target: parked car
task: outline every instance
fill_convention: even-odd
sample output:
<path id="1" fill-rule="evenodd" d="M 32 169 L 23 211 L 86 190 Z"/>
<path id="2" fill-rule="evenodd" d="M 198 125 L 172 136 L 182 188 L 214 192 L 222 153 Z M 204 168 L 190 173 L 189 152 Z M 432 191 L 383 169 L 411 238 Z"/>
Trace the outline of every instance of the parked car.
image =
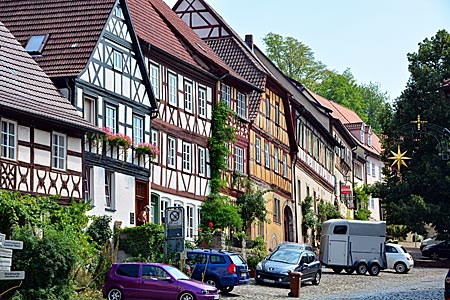
<path id="1" fill-rule="evenodd" d="M 421 252 L 422 251 L 424 247 L 431 245 L 438 244 L 444 241 L 436 236 L 432 236 L 432 237 L 427 238 L 422 241 L 419 248 L 420 248 Z"/>
<path id="2" fill-rule="evenodd" d="M 437 260 L 440 258 L 450 258 L 450 240 L 446 240 L 438 244 L 429 245 L 424 247 L 422 250 L 422 255 L 426 257 L 429 257 L 435 260 Z"/>
<path id="3" fill-rule="evenodd" d="M 445 300 L 450 300 L 450 268 L 446 276 L 444 284 L 445 288 L 444 289 Z"/>
<path id="4" fill-rule="evenodd" d="M 398 273 L 407 273 L 412 269 L 414 265 L 414 261 L 410 253 L 408 253 L 406 249 L 402 246 L 397 244 L 392 244 L 388 243 L 385 247 L 386 256 L 387 262 L 387 269 L 394 269 Z"/>
<path id="5" fill-rule="evenodd" d="M 313 250 L 312 246 L 308 244 L 304 244 L 291 242 L 282 242 L 275 247 L 275 249 L 269 251 L 274 251 L 280 249 L 284 249 L 288 248 L 292 249 L 305 250 L 313 251 Z"/>
<path id="6" fill-rule="evenodd" d="M 233 252 L 218 250 L 195 249 L 193 250 L 188 250 L 187 255 L 186 264 L 190 266 L 192 275 L 191 276 L 192 278 L 216 287 L 224 293 L 230 293 L 236 285 L 247 284 L 250 280 L 248 266 L 245 260 L 238 254 Z"/>
<path id="7" fill-rule="evenodd" d="M 306 282 L 310 281 L 315 285 L 319 285 L 321 278 L 321 265 L 316 255 L 312 251 L 287 248 L 280 248 L 269 255 L 261 262 L 256 266 L 255 279 L 256 283 L 269 283 L 281 285 L 290 285 L 290 278 L 289 273 L 293 271 L 302 273 L 301 282 Z"/>
<path id="8" fill-rule="evenodd" d="M 173 300 L 188 300 L 197 299 L 210 300 L 219 299 L 218 289 L 214 287 L 190 278 L 174 266 L 156 263 L 121 263 L 113 264 L 106 276 L 105 282 L 102 289 L 103 297 L 109 300 L 138 299 Z"/>

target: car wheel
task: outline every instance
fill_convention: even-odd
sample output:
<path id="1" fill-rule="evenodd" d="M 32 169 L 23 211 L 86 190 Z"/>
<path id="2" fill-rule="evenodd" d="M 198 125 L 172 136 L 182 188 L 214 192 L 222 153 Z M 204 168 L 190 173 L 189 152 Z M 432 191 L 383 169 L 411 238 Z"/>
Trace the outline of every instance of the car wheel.
<path id="1" fill-rule="evenodd" d="M 405 273 L 407 272 L 407 268 L 405 264 L 402 262 L 397 262 L 394 266 L 395 271 L 398 273 Z"/>
<path id="2" fill-rule="evenodd" d="M 369 270 L 368 270 L 370 275 L 372 276 L 376 276 L 379 275 L 380 271 L 380 266 L 376 263 L 374 263 L 369 266 Z"/>
<path id="3" fill-rule="evenodd" d="M 319 284 L 321 280 L 321 272 L 319 271 L 317 272 L 316 273 L 312 282 L 312 284 L 316 285 L 320 285 Z"/>
<path id="4" fill-rule="evenodd" d="M 123 294 L 121 290 L 117 288 L 114 288 L 110 289 L 107 295 L 107 299 L 110 300 L 120 300 L 124 299 Z"/>
<path id="5" fill-rule="evenodd" d="M 336 267 L 332 268 L 333 272 L 337 274 L 341 272 L 341 271 L 344 269 L 339 267 Z"/>
<path id="6" fill-rule="evenodd" d="M 357 274 L 362 275 L 364 275 L 367 271 L 367 267 L 366 263 L 359 263 L 356 268 L 356 270 Z"/>
<path id="7" fill-rule="evenodd" d="M 439 254 L 435 252 L 432 252 L 430 258 L 431 256 L 431 259 L 435 260 L 439 260 Z"/>
<path id="8" fill-rule="evenodd" d="M 206 278 L 205 283 L 209 285 L 213 286 L 217 288 L 219 288 L 219 285 L 217 280 L 211 277 L 207 277 L 209 278 Z"/>
<path id="9" fill-rule="evenodd" d="M 228 286 L 226 287 L 225 287 L 221 289 L 222 293 L 230 293 L 234 288 L 234 286 Z"/>
<path id="10" fill-rule="evenodd" d="M 346 268 L 345 271 L 347 274 L 353 274 L 354 271 L 356 271 L 352 268 Z"/>
<path id="11" fill-rule="evenodd" d="M 193 294 L 189 292 L 184 292 L 179 295 L 178 300 L 195 300 L 195 298 Z"/>

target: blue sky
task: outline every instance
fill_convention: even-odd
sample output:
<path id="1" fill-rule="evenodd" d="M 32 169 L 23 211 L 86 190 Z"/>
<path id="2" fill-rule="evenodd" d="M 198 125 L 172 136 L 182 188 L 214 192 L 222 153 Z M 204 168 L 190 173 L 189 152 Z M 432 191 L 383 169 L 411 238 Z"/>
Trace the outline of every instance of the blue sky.
<path id="1" fill-rule="evenodd" d="M 262 38 L 269 32 L 292 37 L 309 46 L 314 52 L 315 58 L 325 64 L 328 68 L 342 73 L 346 68 L 350 69 L 358 83 L 379 83 L 382 91 L 386 91 L 391 99 L 398 97 L 403 90 L 409 77 L 407 53 L 417 52 L 419 43 L 425 39 L 433 37 L 440 28 L 450 32 L 450 0 L 317 0 L 313 1 L 297 0 L 206 0 L 242 38 L 247 34 L 253 34 L 255 44 L 261 49 L 265 48 Z M 172 7 L 176 0 L 163 0 Z"/>

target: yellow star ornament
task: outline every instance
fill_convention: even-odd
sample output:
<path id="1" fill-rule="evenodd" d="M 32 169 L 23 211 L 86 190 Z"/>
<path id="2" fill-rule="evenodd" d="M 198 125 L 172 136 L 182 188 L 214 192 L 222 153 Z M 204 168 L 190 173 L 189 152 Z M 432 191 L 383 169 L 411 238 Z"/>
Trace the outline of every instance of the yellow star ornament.
<path id="1" fill-rule="evenodd" d="M 398 149 L 397 153 L 396 153 L 392 151 L 391 152 L 393 156 L 389 157 L 389 159 L 393 160 L 393 163 L 390 165 L 392 166 L 395 164 L 397 164 L 398 171 L 400 171 L 400 169 L 401 165 L 405 165 L 403 166 L 407 167 L 407 165 L 405 161 L 406 160 L 412 159 L 410 157 L 406 157 L 405 154 L 408 152 L 406 151 L 402 153 L 400 149 L 400 145 L 398 145 Z"/>

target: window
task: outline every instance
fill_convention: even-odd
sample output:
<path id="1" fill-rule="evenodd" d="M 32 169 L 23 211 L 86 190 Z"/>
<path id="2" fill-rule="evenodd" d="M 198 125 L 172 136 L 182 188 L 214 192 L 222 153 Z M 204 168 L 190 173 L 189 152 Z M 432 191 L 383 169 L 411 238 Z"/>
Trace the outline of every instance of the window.
<path id="1" fill-rule="evenodd" d="M 280 211 L 281 211 L 280 206 L 280 200 L 275 198 L 274 201 L 274 206 L 273 210 L 274 218 L 274 222 L 279 223 L 281 222 L 281 218 Z"/>
<path id="2" fill-rule="evenodd" d="M 265 167 L 270 168 L 270 162 L 269 149 L 269 145 L 266 141 L 264 144 L 265 166 Z"/>
<path id="3" fill-rule="evenodd" d="M 206 117 L 206 90 L 203 88 L 199 88 L 198 93 L 198 106 L 199 104 L 198 112 L 201 117 Z"/>
<path id="4" fill-rule="evenodd" d="M 371 174 L 370 169 L 370 162 L 367 162 L 366 165 L 366 171 L 367 175 L 370 175 Z"/>
<path id="5" fill-rule="evenodd" d="M 1 120 L 1 157 L 4 158 L 15 160 L 16 158 L 16 153 L 17 125 L 15 122 L 13 122 L 6 120 Z"/>
<path id="6" fill-rule="evenodd" d="M 375 177 L 375 172 L 376 172 L 375 168 L 375 164 L 373 161 L 372 164 L 371 173 L 372 177 Z"/>
<path id="7" fill-rule="evenodd" d="M 198 147 L 198 174 L 204 176 L 206 175 L 206 156 L 205 149 L 202 147 Z"/>
<path id="8" fill-rule="evenodd" d="M 222 83 L 221 92 L 222 101 L 227 104 L 227 106 L 231 107 L 231 93 L 230 88 L 229 86 Z"/>
<path id="9" fill-rule="evenodd" d="M 112 106 L 107 104 L 105 107 L 105 126 L 111 130 L 111 132 L 115 134 L 117 131 L 117 121 L 116 123 L 117 117 L 117 110 L 116 108 Z"/>
<path id="10" fill-rule="evenodd" d="M 378 169 L 378 179 L 381 180 L 382 178 L 382 169 L 381 165 Z"/>
<path id="11" fill-rule="evenodd" d="M 120 7 L 121 6 L 116 6 L 114 12 L 115 16 L 121 19 L 124 19 L 124 16 L 122 11 Z"/>
<path id="12" fill-rule="evenodd" d="M 138 278 L 139 276 L 139 265 L 137 264 L 120 264 L 116 271 L 117 276 L 118 275 L 127 277 Z"/>
<path id="13" fill-rule="evenodd" d="M 91 124 L 95 125 L 95 99 L 85 96 L 84 95 L 83 106 L 83 117 L 85 120 Z"/>
<path id="14" fill-rule="evenodd" d="M 242 173 L 244 172 L 244 152 L 243 148 L 237 147 L 236 145 L 235 150 L 235 170 L 236 170 Z"/>
<path id="15" fill-rule="evenodd" d="M 190 143 L 184 142 L 183 143 L 183 152 L 182 156 L 183 160 L 182 161 L 182 165 L 183 171 L 188 172 L 192 171 L 191 170 L 191 149 L 192 145 Z"/>
<path id="16" fill-rule="evenodd" d="M 32 35 L 28 41 L 27 46 L 26 44 L 25 50 L 29 53 L 33 55 L 34 54 L 41 54 L 44 47 L 48 38 L 48 37 L 47 33 L 46 35 Z"/>
<path id="17" fill-rule="evenodd" d="M 123 55 L 121 52 L 114 50 L 113 51 L 113 69 L 118 71 L 122 71 L 123 69 Z"/>
<path id="18" fill-rule="evenodd" d="M 84 198 L 85 202 L 88 202 L 91 198 L 92 200 L 91 191 L 91 181 L 92 175 L 91 177 L 92 168 L 90 167 L 85 167 L 84 186 Z M 95 203 L 91 203 L 92 206 Z"/>
<path id="19" fill-rule="evenodd" d="M 373 209 L 375 208 L 375 199 L 373 198 L 369 198 L 369 207 Z"/>
<path id="20" fill-rule="evenodd" d="M 246 115 L 247 108 L 247 104 L 246 95 L 242 93 L 238 92 L 237 95 L 237 114 L 242 118 L 247 118 L 247 113 Z"/>
<path id="21" fill-rule="evenodd" d="M 279 105 L 280 104 L 276 103 L 275 108 L 275 122 L 278 126 L 280 123 L 279 123 L 280 121 L 280 116 Z"/>
<path id="22" fill-rule="evenodd" d="M 189 204 L 186 208 L 186 219 L 187 223 L 186 230 L 186 237 L 191 238 L 195 237 L 194 236 L 194 222 L 195 218 L 194 213 L 195 209 L 194 206 L 190 205 Z"/>
<path id="23" fill-rule="evenodd" d="M 192 95 L 193 87 L 192 82 L 185 81 L 184 84 L 184 95 L 185 93 L 184 109 L 189 112 L 192 112 Z"/>
<path id="24" fill-rule="evenodd" d="M 271 99 L 267 98 L 265 100 L 266 117 L 269 118 L 270 118 L 270 100 Z"/>
<path id="25" fill-rule="evenodd" d="M 336 225 L 333 229 L 333 234 L 346 234 L 347 232 L 347 226 L 345 225 Z"/>
<path id="26" fill-rule="evenodd" d="M 255 159 L 257 163 L 260 163 L 261 159 L 261 139 L 260 137 L 256 137 L 255 140 Z"/>
<path id="27" fill-rule="evenodd" d="M 113 177 L 111 172 L 109 172 L 105 171 L 105 205 L 107 209 L 113 209 L 112 200 L 112 189 L 113 181 L 112 183 Z"/>
<path id="28" fill-rule="evenodd" d="M 225 259 L 223 255 L 216 255 L 212 254 L 214 255 L 210 255 L 210 263 L 213 264 L 224 264 L 226 263 Z"/>
<path id="29" fill-rule="evenodd" d="M 137 145 L 144 142 L 144 136 L 143 138 L 144 133 L 144 129 L 143 127 L 144 125 L 143 118 L 139 116 L 134 115 L 133 118 L 133 143 Z"/>
<path id="30" fill-rule="evenodd" d="M 161 199 L 160 204 L 161 209 L 160 212 L 160 217 L 161 223 L 164 223 L 165 221 L 165 213 L 166 209 L 170 206 L 170 201 L 167 199 Z"/>
<path id="31" fill-rule="evenodd" d="M 274 171 L 278 173 L 279 171 L 279 161 L 278 157 L 279 153 L 278 154 L 278 149 L 274 149 Z"/>
<path id="32" fill-rule="evenodd" d="M 370 132 L 368 135 L 368 146 L 372 147 L 372 135 Z"/>
<path id="33" fill-rule="evenodd" d="M 365 136 L 364 131 L 362 128 L 360 131 L 360 139 L 361 143 L 364 143 L 365 139 Z"/>
<path id="34" fill-rule="evenodd" d="M 160 96 L 159 93 L 159 67 L 155 65 L 151 64 L 150 67 L 150 79 L 153 90 L 154 95 L 158 100 Z"/>
<path id="35" fill-rule="evenodd" d="M 167 142 L 167 151 L 168 155 L 167 160 L 168 167 L 176 168 L 176 140 L 174 137 L 170 137 L 169 135 Z"/>
<path id="36" fill-rule="evenodd" d="M 258 221 L 258 236 L 264 237 L 264 222 L 262 221 Z"/>
<path id="37" fill-rule="evenodd" d="M 66 168 L 66 136 L 62 134 L 58 133 L 53 133 L 52 138 L 52 167 L 56 169 L 63 170 L 67 169 Z"/>
<path id="38" fill-rule="evenodd" d="M 283 156 L 283 175 L 284 177 L 288 177 L 288 172 L 287 157 L 284 153 Z"/>
<path id="39" fill-rule="evenodd" d="M 177 78 L 175 74 L 169 73 L 169 80 L 168 84 L 169 92 L 169 104 L 177 106 Z"/>

